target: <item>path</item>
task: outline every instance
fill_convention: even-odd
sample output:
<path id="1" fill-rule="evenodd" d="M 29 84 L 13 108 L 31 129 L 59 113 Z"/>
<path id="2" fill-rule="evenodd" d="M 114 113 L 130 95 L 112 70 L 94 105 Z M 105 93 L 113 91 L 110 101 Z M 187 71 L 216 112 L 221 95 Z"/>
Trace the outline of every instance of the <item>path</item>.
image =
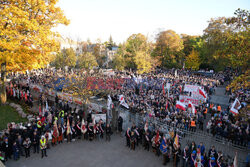
<path id="1" fill-rule="evenodd" d="M 227 95 L 225 95 L 225 88 L 224 86 L 220 86 L 216 88 L 215 89 L 215 94 L 211 96 L 211 102 L 217 105 L 220 104 L 222 108 L 227 108 L 229 104 L 229 96 Z"/>
<path id="2" fill-rule="evenodd" d="M 105 140 L 97 141 L 92 142 L 84 140 L 85 141 L 79 140 L 69 143 L 65 143 L 52 148 L 47 151 L 48 157 L 41 159 L 41 154 L 35 154 L 31 153 L 31 157 L 27 158 L 22 157 L 20 160 L 16 161 L 11 160 L 6 163 L 6 167 L 43 167 L 47 166 L 60 167 L 83 167 L 81 166 L 88 167 L 134 167 L 132 166 L 141 167 L 158 167 L 162 166 L 163 158 L 162 156 L 160 157 L 155 156 L 152 151 L 146 151 L 140 146 L 134 151 L 130 150 L 129 148 L 125 147 L 125 137 L 122 138 L 118 135 L 112 135 L 111 142 L 106 142 Z"/>

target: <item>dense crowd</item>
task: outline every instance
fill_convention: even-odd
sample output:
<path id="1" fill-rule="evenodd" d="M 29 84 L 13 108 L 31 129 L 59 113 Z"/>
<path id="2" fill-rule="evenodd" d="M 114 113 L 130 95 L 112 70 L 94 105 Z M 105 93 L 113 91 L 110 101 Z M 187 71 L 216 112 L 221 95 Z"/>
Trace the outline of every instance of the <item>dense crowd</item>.
<path id="1" fill-rule="evenodd" d="M 96 72 L 89 74 L 90 77 L 103 78 L 103 81 L 113 77 L 114 81 L 119 80 L 122 87 L 115 86 L 118 83 L 112 83 L 114 87 L 109 91 L 112 101 L 120 101 L 120 95 L 123 95 L 131 113 L 141 113 L 146 118 L 151 117 L 156 118 L 170 126 L 193 131 L 206 131 L 216 136 L 220 136 L 239 144 L 246 146 L 249 140 L 249 123 L 242 117 L 236 117 L 230 111 L 230 107 L 223 109 L 220 105 L 212 104 L 210 96 L 214 93 L 217 86 L 222 85 L 228 80 L 229 76 L 225 73 L 213 74 L 209 76 L 192 74 L 192 72 L 183 70 L 158 70 L 153 73 L 141 75 L 131 72 L 116 72 L 115 75 L 106 75 Z M 22 156 L 29 157 L 31 146 L 34 153 L 42 151 L 42 157 L 47 156 L 46 149 L 57 144 L 63 143 L 65 138 L 68 142 L 82 138 L 88 140 L 101 140 L 105 135 L 108 142 L 112 133 L 110 124 L 102 121 L 93 121 L 89 107 L 87 112 L 82 109 L 77 107 L 71 108 L 70 102 L 61 101 L 56 95 L 55 100 L 55 104 L 48 106 L 48 99 L 42 91 L 39 100 L 39 104 L 43 109 L 39 108 L 39 115 L 32 121 L 24 126 L 16 127 L 10 124 L 0 140 L 1 144 L 1 151 L 4 155 L 0 154 L 2 161 L 6 161 L 12 156 L 16 160 Z M 156 128 L 148 127 L 147 122 L 144 127 L 137 127 L 134 125 L 126 131 L 127 146 L 133 149 L 141 143 L 147 151 L 151 147 L 158 157 L 162 152 L 164 159 L 164 164 L 166 164 L 172 156 L 176 166 L 180 161 L 185 166 L 193 166 L 197 163 L 201 166 L 226 166 L 227 162 L 224 161 L 221 151 L 216 152 L 215 148 L 205 151 L 205 146 L 196 146 L 194 142 L 191 146 L 185 146 L 185 150 L 181 150 L 180 144 L 173 141 L 179 136 L 174 133 L 167 137 Z M 86 75 L 81 71 L 73 70 L 66 72 L 62 70 L 45 69 L 35 70 L 25 74 L 9 74 L 8 77 L 12 79 L 6 89 L 8 97 L 14 100 L 21 100 L 33 107 L 33 99 L 30 88 L 30 84 L 36 84 L 46 88 L 55 88 L 54 84 L 59 78 L 66 77 L 76 76 L 80 77 Z M 185 85 L 198 85 L 204 89 L 208 96 L 205 100 L 201 102 L 195 108 L 195 113 L 188 105 L 184 111 L 177 107 L 176 104 L 181 95 L 191 96 L 190 92 L 184 91 Z M 233 93 L 228 89 L 225 94 L 229 94 L 231 98 L 230 102 L 233 102 L 235 98 L 239 98 L 242 102 L 242 108 L 248 100 L 249 95 L 246 89 L 237 93 Z M 118 118 L 118 129 L 122 132 L 122 117 Z M 164 141 L 167 151 L 163 153 L 160 147 Z M 162 88 L 167 84 L 171 85 L 168 90 Z M 211 119 L 207 121 L 207 113 L 211 113 Z"/>
<path id="2" fill-rule="evenodd" d="M 125 133 L 126 139 L 126 144 L 131 150 L 135 150 L 137 146 L 138 147 L 142 146 L 145 150 L 149 151 L 151 148 L 153 153 L 157 156 L 163 155 L 163 165 L 167 165 L 171 160 L 175 166 L 192 167 L 226 167 L 233 166 L 233 160 L 223 155 L 223 153 L 221 150 L 217 151 L 214 145 L 210 148 L 206 148 L 202 141 L 198 144 L 193 141 L 193 142 L 188 145 L 184 145 L 183 150 L 179 141 L 180 138 L 177 132 L 171 131 L 168 135 L 161 132 L 159 129 L 150 127 L 150 125 L 147 121 L 143 127 L 137 127 L 134 123 L 130 129 L 129 127 Z"/>

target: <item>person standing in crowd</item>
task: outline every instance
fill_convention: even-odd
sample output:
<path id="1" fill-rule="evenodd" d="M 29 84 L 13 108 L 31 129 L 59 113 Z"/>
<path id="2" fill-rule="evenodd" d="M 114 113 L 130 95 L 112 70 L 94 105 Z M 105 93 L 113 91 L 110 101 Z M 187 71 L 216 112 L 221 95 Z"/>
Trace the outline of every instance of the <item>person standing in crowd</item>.
<path id="1" fill-rule="evenodd" d="M 33 134 L 32 139 L 31 137 L 32 141 L 33 149 L 33 153 L 39 153 L 39 137 L 36 131 L 34 131 Z"/>
<path id="2" fill-rule="evenodd" d="M 130 141 L 130 145 L 132 150 L 135 150 L 135 148 L 136 136 L 134 131 L 132 131 L 131 134 Z"/>
<path id="3" fill-rule="evenodd" d="M 24 156 L 23 150 L 24 152 L 23 145 L 23 139 L 20 134 L 19 136 L 18 134 L 18 137 L 16 141 L 20 152 L 20 156 Z"/>
<path id="4" fill-rule="evenodd" d="M 31 142 L 29 138 L 28 137 L 24 140 L 23 144 L 25 152 L 25 157 L 27 157 L 25 158 L 30 157 L 30 152 Z"/>
<path id="5" fill-rule="evenodd" d="M 126 146 L 129 147 L 130 147 L 130 142 L 131 132 L 129 126 L 125 134 L 126 140 Z"/>
<path id="6" fill-rule="evenodd" d="M 184 167 L 188 167 L 190 157 L 190 153 L 188 145 L 187 147 L 186 145 L 182 153 L 183 159 L 182 167 L 183 166 Z"/>
<path id="7" fill-rule="evenodd" d="M 41 140 L 40 138 L 40 142 L 41 156 L 42 154 L 41 158 L 45 157 L 43 156 L 47 157 L 46 148 L 47 148 L 46 144 L 46 140 L 45 136 L 42 135 Z"/>
<path id="8" fill-rule="evenodd" d="M 14 142 L 12 147 L 13 151 L 13 158 L 14 160 L 18 160 L 19 158 L 19 150 L 18 146 L 16 142 Z"/>
<path id="9" fill-rule="evenodd" d="M 144 149 L 148 151 L 149 151 L 150 142 L 150 138 L 149 133 L 147 130 L 144 136 Z"/>
<path id="10" fill-rule="evenodd" d="M 121 116 L 119 116 L 118 121 L 118 130 L 120 133 L 121 134 L 122 133 L 123 119 Z"/>
<path id="11" fill-rule="evenodd" d="M 5 136 L 4 141 L 2 145 L 2 149 L 5 155 L 4 159 L 6 160 L 4 161 L 8 161 L 8 159 L 11 159 L 11 154 L 12 150 L 11 143 L 9 141 L 8 137 L 6 137 Z"/>
<path id="12" fill-rule="evenodd" d="M 110 124 L 107 124 L 106 131 L 106 141 L 109 141 L 110 143 L 111 137 L 111 132 L 112 134 Z"/>
<path id="13" fill-rule="evenodd" d="M 173 153 L 174 165 L 174 167 L 178 167 L 179 161 L 180 161 L 181 151 L 180 146 L 181 148 L 180 144 L 175 145 L 174 143 L 173 147 L 173 151 L 172 149 Z"/>

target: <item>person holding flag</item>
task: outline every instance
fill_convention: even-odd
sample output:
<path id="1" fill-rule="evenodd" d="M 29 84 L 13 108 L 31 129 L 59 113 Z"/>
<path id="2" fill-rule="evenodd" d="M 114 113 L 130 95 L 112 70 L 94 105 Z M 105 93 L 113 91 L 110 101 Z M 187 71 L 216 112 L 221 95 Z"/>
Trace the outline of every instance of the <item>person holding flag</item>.
<path id="1" fill-rule="evenodd" d="M 71 142 L 71 135 L 72 133 L 70 125 L 69 118 L 67 120 L 67 126 L 66 130 L 67 142 Z"/>
<path id="2" fill-rule="evenodd" d="M 174 167 L 177 167 L 178 165 L 179 160 L 180 162 L 181 149 L 180 151 L 179 137 L 177 133 L 174 140 L 173 148 L 172 152 L 173 152 Z"/>
<path id="3" fill-rule="evenodd" d="M 56 121 L 55 120 L 54 128 L 53 126 L 52 140 L 52 146 L 56 145 L 58 140 L 58 134 L 59 134 Z"/>
<path id="4" fill-rule="evenodd" d="M 160 146 L 160 151 L 162 152 L 163 156 L 163 165 L 166 165 L 167 163 L 168 149 L 167 139 L 164 135 L 163 138 L 163 139 Z"/>

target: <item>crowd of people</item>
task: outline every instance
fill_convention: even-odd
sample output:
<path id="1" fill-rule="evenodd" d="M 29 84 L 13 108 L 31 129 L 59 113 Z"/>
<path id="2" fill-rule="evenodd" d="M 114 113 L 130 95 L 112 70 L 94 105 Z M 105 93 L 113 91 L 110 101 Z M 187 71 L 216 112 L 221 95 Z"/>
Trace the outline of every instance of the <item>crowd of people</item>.
<path id="1" fill-rule="evenodd" d="M 230 107 L 222 109 L 220 105 L 212 104 L 210 96 L 214 93 L 217 86 L 225 84 L 226 80 L 229 78 L 228 73 L 223 73 L 213 74 L 209 76 L 203 75 L 197 75 L 185 70 L 158 70 L 153 73 L 139 75 L 132 72 L 116 72 L 115 75 L 106 75 L 95 72 L 87 75 L 105 80 L 113 79 L 111 90 L 109 91 L 112 101 L 119 101 L 122 94 L 131 113 L 139 113 L 147 117 L 153 117 L 170 126 L 193 131 L 206 131 L 216 136 L 222 136 L 240 145 L 247 146 L 249 139 L 249 122 L 244 118 L 239 116 L 235 117 L 230 111 Z M 66 139 L 69 142 L 76 139 L 81 138 L 88 140 L 101 140 L 106 133 L 106 140 L 110 141 L 110 137 L 112 133 L 110 125 L 102 120 L 96 122 L 92 120 L 91 114 L 85 115 L 86 112 L 79 108 L 71 108 L 68 102 L 64 102 L 55 97 L 55 105 L 48 107 L 48 99 L 42 91 L 39 100 L 39 105 L 46 109 L 39 112 L 39 116 L 27 125 L 20 128 L 10 125 L 2 138 L 1 150 L 4 156 L 2 161 L 6 161 L 13 155 L 14 160 L 25 154 L 26 158 L 30 156 L 29 151 L 32 145 L 34 153 L 42 151 L 42 157 L 47 156 L 46 149 L 61 143 Z M 124 133 L 127 140 L 127 146 L 134 150 L 141 142 L 147 151 L 151 147 L 158 157 L 162 152 L 165 165 L 173 154 L 176 167 L 178 163 L 183 158 L 183 166 L 195 166 L 195 163 L 205 166 L 222 166 L 225 164 L 220 152 L 212 151 L 217 153 L 205 152 L 205 147 L 185 146 L 185 150 L 181 150 L 180 143 L 173 142 L 178 135 L 174 133 L 170 137 L 158 131 L 157 129 L 137 127 L 134 125 Z M 59 78 L 76 76 L 80 77 L 86 75 L 82 71 L 76 70 L 69 71 L 50 69 L 42 69 L 38 70 L 34 70 L 25 74 L 9 74 L 8 77 L 12 79 L 7 88 L 7 97 L 23 101 L 32 107 L 33 103 L 33 99 L 30 88 L 30 84 L 36 84 L 46 88 L 58 89 L 57 88 Z M 194 110 L 188 105 L 184 111 L 176 106 L 177 101 L 180 101 L 180 95 L 191 96 L 191 93 L 185 91 L 185 85 L 199 85 L 208 95 L 204 101 L 200 101 L 199 105 Z M 235 94 L 228 90 L 225 92 L 230 95 L 232 103 L 236 97 L 247 102 L 250 97 L 246 89 L 243 94 L 239 92 Z M 160 148 L 164 140 L 167 149 L 167 153 L 163 153 Z M 119 123 L 123 121 L 120 116 L 118 120 L 118 128 L 121 132 L 123 127 Z M 207 113 L 211 113 L 211 119 L 207 120 Z M 171 86 L 167 89 L 164 87 L 167 83 Z"/>
<path id="2" fill-rule="evenodd" d="M 106 141 L 110 141 L 111 139 L 112 132 L 110 124 L 105 122 L 101 119 L 97 121 L 91 116 L 91 112 L 87 114 L 85 122 L 84 119 L 85 113 L 81 109 L 75 108 L 71 108 L 68 103 L 61 101 L 57 101 L 55 98 L 55 103 L 49 107 L 47 103 L 48 98 L 41 98 L 41 103 L 46 103 L 47 107 L 41 112 L 27 123 L 23 124 L 18 124 L 12 123 L 8 124 L 8 128 L 4 131 L 0 138 L 0 161 L 5 162 L 12 158 L 15 160 L 17 160 L 23 156 L 27 158 L 31 155 L 30 153 L 32 149 L 34 154 L 41 152 L 41 158 L 47 157 L 47 152 L 46 150 L 56 146 L 56 145 L 61 144 L 65 141 L 69 142 L 81 139 L 90 141 L 97 140 L 103 140 L 104 136 L 106 136 Z M 16 90 L 25 90 L 25 95 L 27 92 L 27 96 L 32 96 L 28 93 L 29 89 L 24 88 L 19 82 L 14 82 L 12 88 L 7 90 L 8 98 L 21 100 L 23 100 L 10 91 Z M 22 99 L 26 102 L 25 98 Z"/>
<path id="3" fill-rule="evenodd" d="M 157 156 L 163 155 L 163 165 L 167 165 L 171 160 L 174 166 L 191 167 L 224 167 L 233 166 L 233 161 L 224 156 L 222 150 L 216 150 L 215 145 L 208 149 L 205 146 L 203 142 L 201 142 L 198 144 L 193 141 L 193 142 L 188 145 L 186 145 L 182 148 L 179 141 L 180 137 L 175 131 L 171 131 L 168 135 L 161 132 L 159 129 L 155 128 L 151 129 L 147 121 L 144 126 L 145 127 L 140 126 L 136 127 L 133 123 L 132 127 L 127 129 L 125 133 L 126 139 L 126 146 L 133 150 L 137 147 L 142 147 L 148 151 L 152 149 L 152 152 Z"/>

